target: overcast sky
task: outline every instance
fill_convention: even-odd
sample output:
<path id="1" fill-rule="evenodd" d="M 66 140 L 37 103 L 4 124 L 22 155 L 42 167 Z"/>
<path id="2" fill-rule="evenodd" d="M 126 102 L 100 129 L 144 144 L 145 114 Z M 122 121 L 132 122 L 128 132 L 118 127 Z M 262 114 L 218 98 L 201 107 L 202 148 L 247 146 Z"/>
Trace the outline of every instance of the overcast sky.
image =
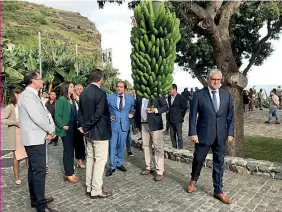
<path id="1" fill-rule="evenodd" d="M 131 25 L 131 16 L 133 15 L 133 11 L 129 10 L 126 3 L 120 6 L 116 4 L 107 3 L 104 9 L 99 9 L 96 0 L 88 1 L 71 1 L 39 0 L 28 0 L 31 2 L 41 4 L 58 9 L 77 12 L 86 17 L 95 23 L 98 30 L 101 34 L 102 38 L 102 48 L 112 48 L 113 53 L 112 60 L 114 68 L 119 69 L 121 79 L 125 80 L 126 79 L 132 82 L 131 75 L 130 55 L 131 51 L 130 37 Z M 248 76 L 249 80 L 249 85 L 275 85 L 282 84 L 282 66 L 281 62 L 282 54 L 282 38 L 278 41 L 273 41 L 275 52 L 265 61 L 263 65 L 259 67 L 253 66 Z M 193 87 L 202 85 L 195 79 L 194 79 L 186 72 L 177 69 L 174 74 L 174 81 L 180 88 L 189 87 Z"/>

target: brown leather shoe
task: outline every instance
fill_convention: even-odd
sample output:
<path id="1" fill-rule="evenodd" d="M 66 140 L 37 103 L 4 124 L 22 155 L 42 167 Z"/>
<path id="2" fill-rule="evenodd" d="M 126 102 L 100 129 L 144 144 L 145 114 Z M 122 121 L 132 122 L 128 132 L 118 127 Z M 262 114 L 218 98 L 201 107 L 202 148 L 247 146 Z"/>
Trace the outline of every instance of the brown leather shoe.
<path id="1" fill-rule="evenodd" d="M 103 198 L 107 198 L 113 195 L 114 194 L 110 191 L 102 191 L 102 193 L 98 195 L 92 196 L 90 194 L 90 198 L 93 199 Z"/>
<path id="2" fill-rule="evenodd" d="M 214 197 L 219 200 L 223 203 L 226 204 L 231 204 L 232 202 L 226 195 L 222 193 L 223 194 L 214 194 Z"/>
<path id="3" fill-rule="evenodd" d="M 195 191 L 195 187 L 196 181 L 190 180 L 189 185 L 188 183 L 188 188 L 187 189 L 188 193 L 191 193 Z"/>

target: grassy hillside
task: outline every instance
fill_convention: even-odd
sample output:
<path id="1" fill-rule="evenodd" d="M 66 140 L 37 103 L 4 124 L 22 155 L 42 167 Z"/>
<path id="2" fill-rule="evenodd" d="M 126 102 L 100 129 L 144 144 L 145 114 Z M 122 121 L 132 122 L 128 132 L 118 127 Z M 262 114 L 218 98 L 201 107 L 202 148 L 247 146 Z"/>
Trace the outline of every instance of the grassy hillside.
<path id="1" fill-rule="evenodd" d="M 101 63 L 101 35 L 97 30 L 94 23 L 77 13 L 59 10 L 36 4 L 26 2 L 8 1 L 2 1 L 2 17 L 3 21 L 2 26 L 2 31 L 3 37 L 8 38 L 13 43 L 21 43 L 28 47 L 37 48 L 38 44 L 38 32 L 41 32 L 42 41 L 50 42 L 54 40 L 63 42 L 68 41 L 71 48 L 75 52 L 75 44 L 78 44 L 78 50 L 79 54 L 83 54 L 92 55 L 98 58 L 98 63 Z"/>

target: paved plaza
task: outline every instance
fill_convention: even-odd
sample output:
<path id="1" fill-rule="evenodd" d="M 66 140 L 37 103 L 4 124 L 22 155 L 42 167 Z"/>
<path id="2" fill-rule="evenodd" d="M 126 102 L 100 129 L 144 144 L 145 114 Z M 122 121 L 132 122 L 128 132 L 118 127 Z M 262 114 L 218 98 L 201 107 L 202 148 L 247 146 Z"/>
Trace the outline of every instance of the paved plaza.
<path id="1" fill-rule="evenodd" d="M 203 168 L 200 180 L 198 182 L 196 192 L 191 194 L 186 193 L 186 188 L 190 175 L 191 169 L 191 165 L 165 159 L 165 169 L 164 180 L 161 182 L 155 182 L 152 175 L 142 177 L 139 173 L 144 166 L 144 159 L 142 151 L 133 148 L 134 157 L 130 157 L 125 156 L 125 166 L 129 171 L 125 173 L 118 171 L 112 176 L 105 179 L 105 187 L 113 192 L 115 195 L 107 199 L 92 200 L 85 195 L 85 170 L 81 169 L 76 169 L 76 173 L 80 178 L 80 182 L 74 185 L 63 181 L 62 143 L 60 142 L 58 147 L 48 146 L 48 151 L 50 172 L 47 176 L 46 185 L 46 192 L 47 196 L 53 196 L 55 199 L 51 206 L 57 209 L 61 212 L 86 212 L 90 211 L 97 212 L 101 211 L 110 212 L 122 212 L 128 211 L 137 212 L 141 211 L 152 212 L 188 211 L 195 212 L 232 211 L 236 212 L 241 211 L 252 211 L 261 212 L 265 211 L 276 212 L 282 211 L 282 181 L 260 176 L 241 174 L 226 171 L 224 175 L 224 190 L 233 201 L 232 205 L 224 205 L 220 202 L 212 197 L 213 193 L 211 169 L 207 168 Z M 27 170 L 22 162 L 21 167 L 21 177 L 23 184 L 20 186 L 16 186 L 13 181 L 13 172 L 11 167 L 2 169 L 2 211 L 17 212 L 36 211 L 30 207 L 27 183 Z M 257 126 L 261 126 L 264 130 L 266 126 L 255 121 L 257 125 L 253 124 L 249 117 L 261 115 L 260 123 L 266 118 L 267 112 L 265 111 L 257 111 L 247 117 L 245 123 L 245 130 L 251 129 L 261 132 Z M 281 135 L 281 125 L 266 125 L 271 128 L 278 128 L 274 131 Z M 6 145 L 5 132 L 6 128 L 4 126 L 3 131 L 3 147 Z M 187 126 L 183 133 L 185 138 L 187 134 Z"/>

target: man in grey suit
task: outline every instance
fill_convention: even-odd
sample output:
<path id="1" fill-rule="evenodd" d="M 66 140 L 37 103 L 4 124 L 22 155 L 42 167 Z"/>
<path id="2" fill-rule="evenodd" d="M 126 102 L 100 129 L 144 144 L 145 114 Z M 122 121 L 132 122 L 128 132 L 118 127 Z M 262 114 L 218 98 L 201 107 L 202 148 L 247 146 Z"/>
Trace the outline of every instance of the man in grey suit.
<path id="1" fill-rule="evenodd" d="M 24 82 L 27 86 L 20 96 L 18 103 L 19 117 L 21 137 L 21 141 L 27 153 L 29 162 L 28 177 L 28 181 L 31 204 L 31 207 L 36 208 L 38 212 L 55 212 L 58 210 L 51 209 L 46 204 L 53 201 L 53 197 L 45 198 L 45 190 L 46 168 L 46 144 L 45 140 L 50 140 L 54 135 L 54 126 L 51 119 L 50 121 L 47 111 L 43 103 L 39 97 L 38 92 L 43 86 L 43 78 L 36 72 L 31 72 L 24 76 Z"/>

